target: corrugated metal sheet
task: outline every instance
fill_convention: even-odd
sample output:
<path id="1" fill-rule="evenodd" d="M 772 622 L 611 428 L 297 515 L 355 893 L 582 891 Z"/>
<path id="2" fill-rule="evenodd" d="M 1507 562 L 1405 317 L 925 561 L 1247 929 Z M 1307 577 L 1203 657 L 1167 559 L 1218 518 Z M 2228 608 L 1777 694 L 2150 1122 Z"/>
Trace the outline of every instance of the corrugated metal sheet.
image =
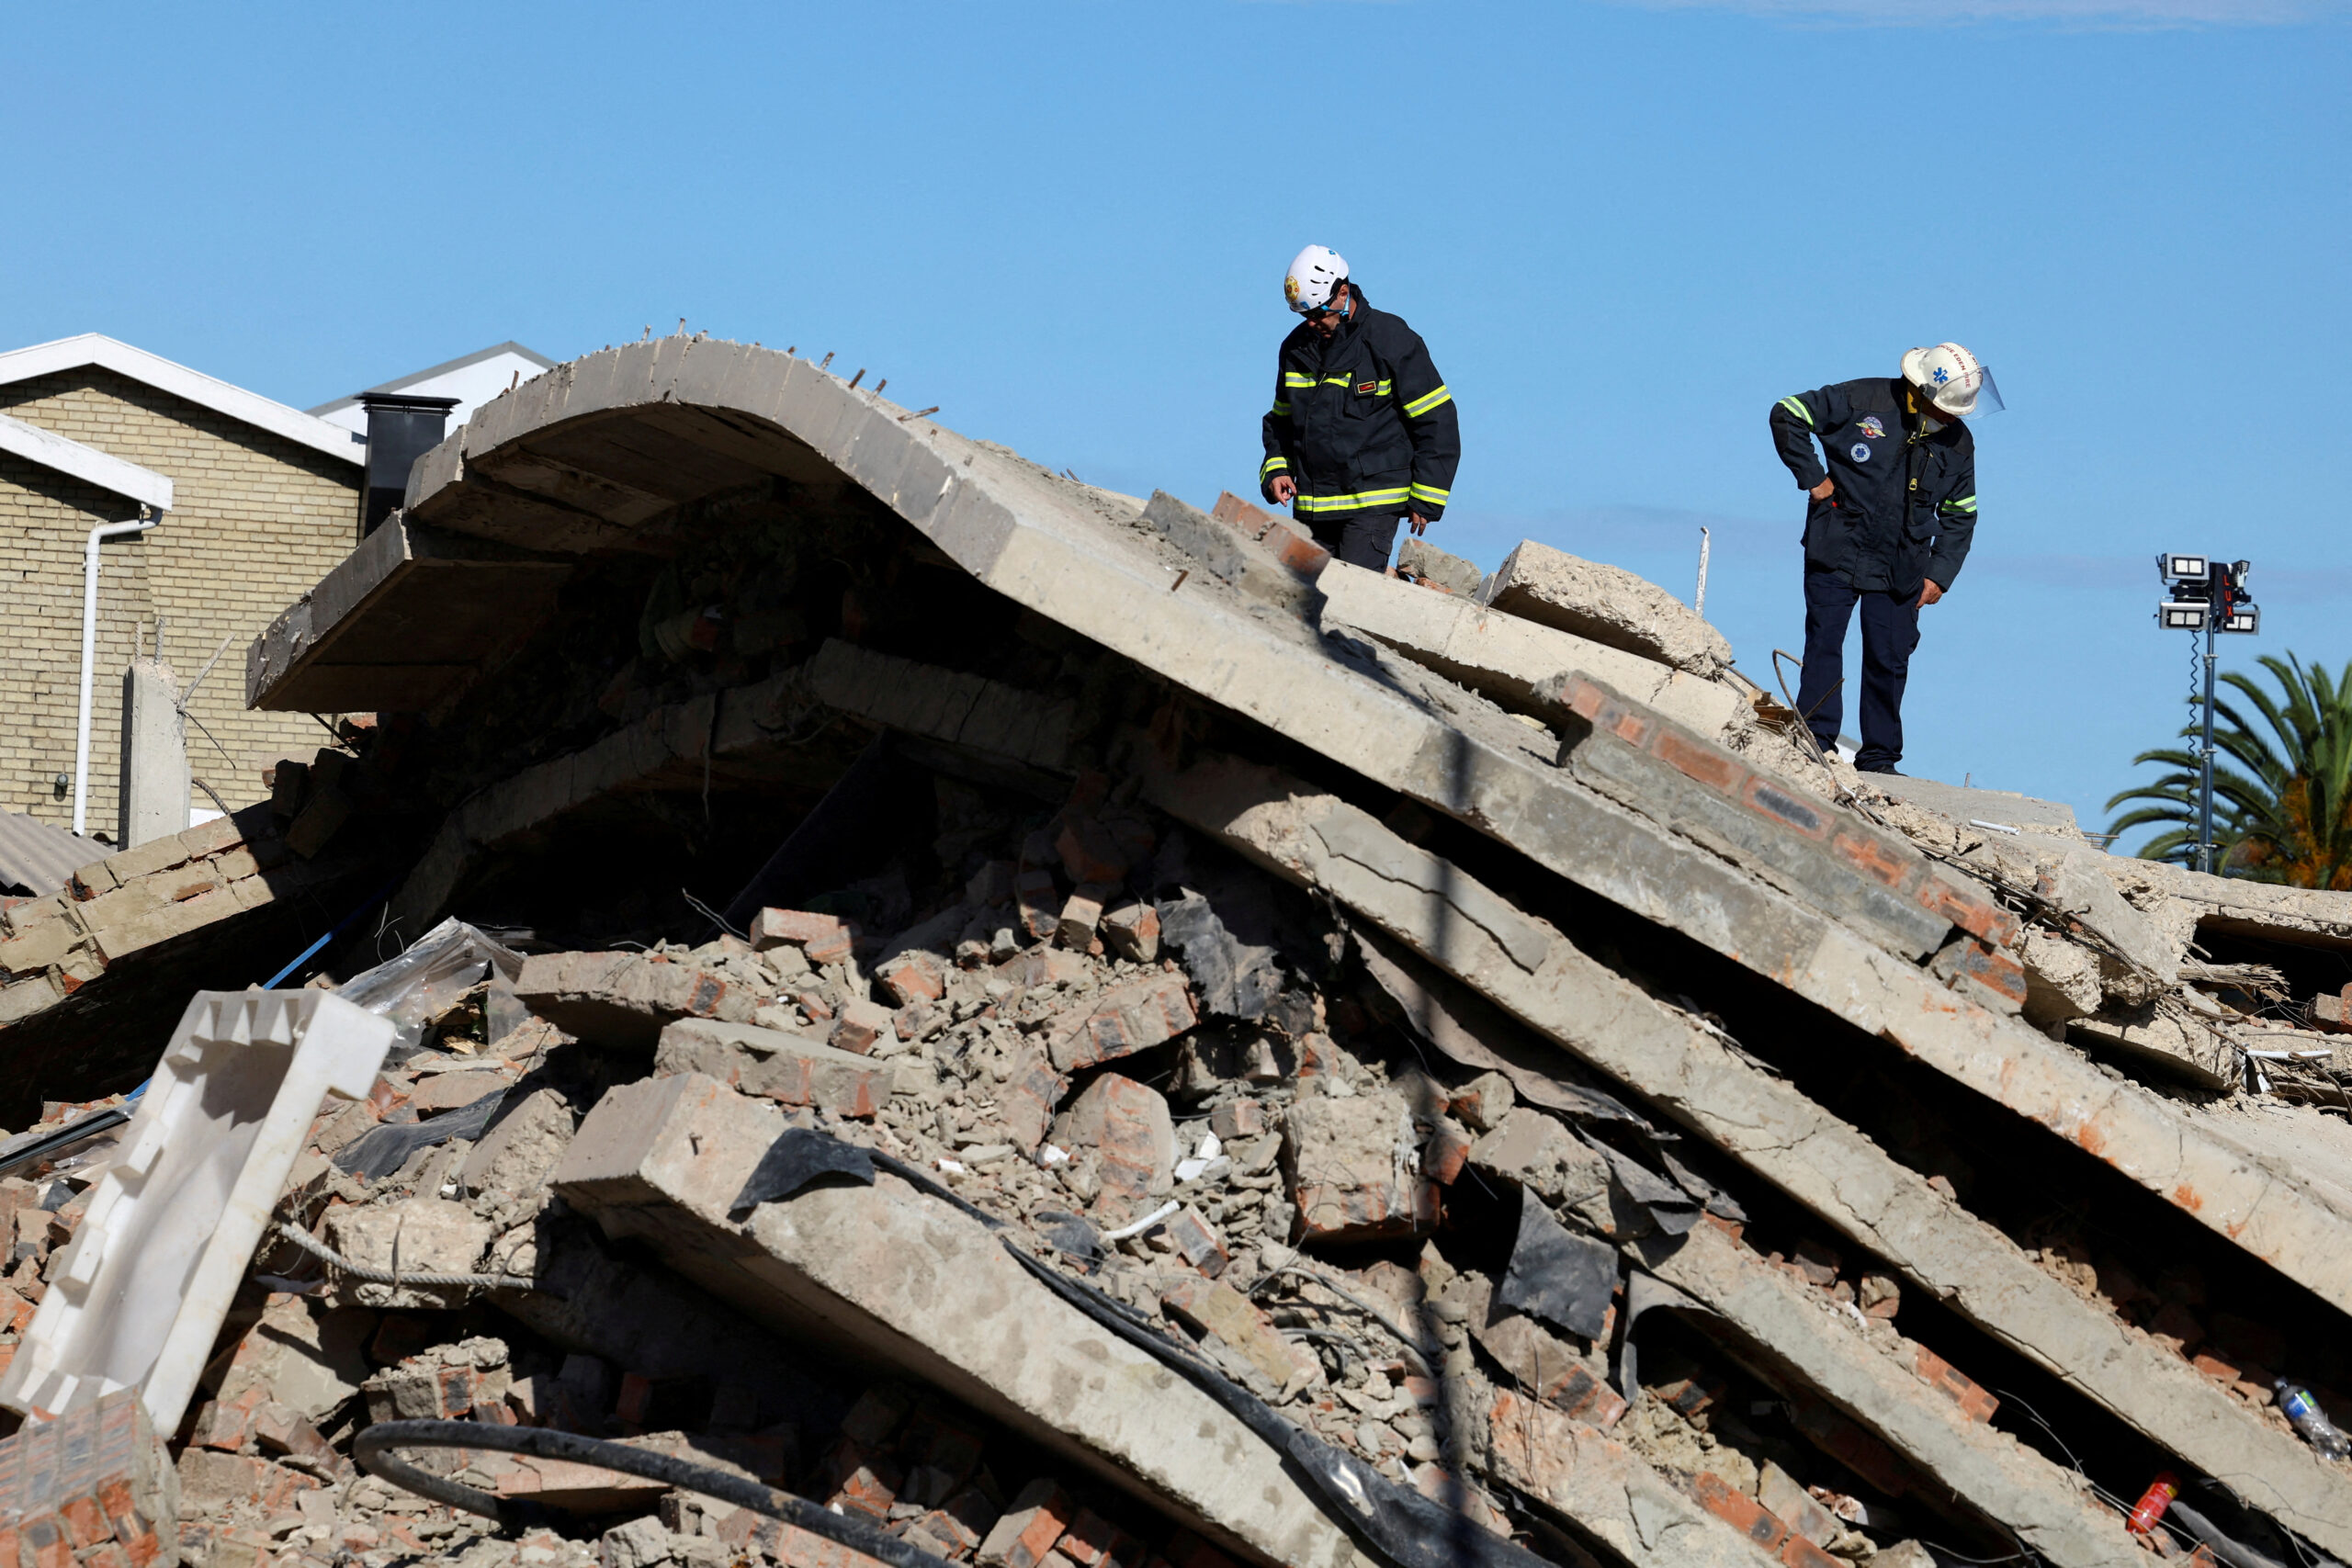
<path id="1" fill-rule="evenodd" d="M 75 870 L 111 852 L 108 846 L 22 814 L 0 812 L 0 892 L 13 892 L 40 897 L 61 891 Z"/>

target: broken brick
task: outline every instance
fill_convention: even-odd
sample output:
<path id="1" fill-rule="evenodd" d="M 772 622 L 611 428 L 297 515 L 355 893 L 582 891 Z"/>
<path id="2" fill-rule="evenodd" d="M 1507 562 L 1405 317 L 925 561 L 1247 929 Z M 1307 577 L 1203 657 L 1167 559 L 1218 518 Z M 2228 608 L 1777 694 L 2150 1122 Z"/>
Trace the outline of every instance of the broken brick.
<path id="1" fill-rule="evenodd" d="M 1755 1498 L 1735 1487 L 1713 1472 L 1701 1472 L 1691 1480 L 1691 1495 L 1700 1506 L 1736 1529 L 1765 1552 L 1775 1553 L 1788 1537 L 1787 1527 Z"/>
<path id="2" fill-rule="evenodd" d="M 1424 1147 L 1422 1157 L 1423 1169 L 1431 1179 L 1442 1185 L 1451 1186 L 1458 1178 L 1466 1162 L 1475 1140 L 1464 1128 L 1449 1119 L 1441 1119 Z"/>
<path id="3" fill-rule="evenodd" d="M 1222 1275 L 1231 1258 L 1217 1230 L 1193 1207 L 1188 1204 L 1163 1222 L 1161 1227 L 1175 1246 L 1179 1255 L 1205 1276 L 1214 1279 Z"/>
<path id="4" fill-rule="evenodd" d="M 1065 901 L 1057 925 L 1056 935 L 1062 947 L 1080 953 L 1087 952 L 1095 943 L 1105 900 L 1115 889 L 1090 884 L 1078 886 Z"/>
<path id="5" fill-rule="evenodd" d="M 938 1001 L 945 996 L 945 965 L 936 954 L 922 949 L 911 949 L 887 959 L 876 966 L 875 980 L 895 1006 L 904 1007 L 919 1001 Z"/>
<path id="6" fill-rule="evenodd" d="M 1148 903 L 1131 900 L 1105 910 L 1100 928 L 1103 939 L 1113 951 L 1130 961 L 1148 964 L 1159 961 L 1160 940 L 1160 922 L 1156 909 Z"/>
<path id="7" fill-rule="evenodd" d="M 1255 1099 L 1238 1099 L 1217 1106 L 1211 1115 L 1211 1129 L 1220 1140 L 1229 1143 L 1235 1140 L 1258 1136 L 1268 1129 L 1264 1105 Z"/>
<path id="8" fill-rule="evenodd" d="M 1067 1080 L 1034 1050 L 1024 1050 L 1015 1060 L 1003 1085 L 997 1090 L 998 1118 L 1023 1151 L 1032 1151 L 1044 1142 L 1053 1123 L 1056 1108 L 1066 1089 Z"/>
<path id="9" fill-rule="evenodd" d="M 1048 1478 L 1039 1478 L 1023 1489 L 989 1533 L 978 1551 L 978 1562 L 1004 1568 L 1039 1568 L 1076 1517 L 1076 1505 L 1059 1484 Z"/>
<path id="10" fill-rule="evenodd" d="M 1498 1072 L 1487 1072 L 1451 1093 L 1448 1111 L 1475 1132 L 1489 1132 L 1498 1127 L 1515 1102 L 1515 1093 L 1509 1079 Z"/>
<path id="11" fill-rule="evenodd" d="M 1179 1275 L 1161 1281 L 1162 1308 L 1202 1333 L 1213 1336 L 1238 1354 L 1278 1389 L 1295 1374 L 1298 1364 L 1269 1316 L 1241 1293 L 1221 1281 Z"/>
<path id="12" fill-rule="evenodd" d="M 1100 1156 L 1100 1173 L 1104 1193 L 1134 1201 L 1168 1190 L 1172 1184 L 1175 1156 L 1173 1124 L 1164 1098 L 1147 1085 L 1116 1074 L 1104 1074 L 1089 1086 L 1054 1124 L 1053 1142 L 1072 1153 L 1091 1149 Z"/>
<path id="13" fill-rule="evenodd" d="M 1405 1164 L 1414 1146 L 1409 1117 L 1402 1099 L 1394 1093 L 1369 1093 L 1340 1099 L 1319 1097 L 1297 1100 L 1286 1112 L 1283 1156 L 1301 1235 L 1308 1238 L 1345 1239 L 1421 1235 L 1433 1229 L 1437 1215 L 1436 1188 Z"/>
<path id="14" fill-rule="evenodd" d="M 1050 1028 L 1049 1050 L 1056 1066 L 1066 1072 L 1122 1057 L 1163 1043 L 1193 1027 L 1198 1018 L 1187 979 L 1181 975 L 1164 974 L 1112 988 L 1085 1009 L 1066 1014 Z"/>
<path id="15" fill-rule="evenodd" d="M 904 1483 L 904 1472 L 892 1458 L 846 1438 L 838 1441 L 828 1453 L 820 1485 L 828 1506 L 857 1510 L 877 1519 L 887 1518 Z"/>
<path id="16" fill-rule="evenodd" d="M 2000 1403 L 1998 1399 L 1924 1346 L 1915 1346 L 1915 1370 L 1920 1378 L 1953 1402 L 1974 1422 L 1988 1422 Z"/>
<path id="17" fill-rule="evenodd" d="M 824 914 L 763 908 L 752 922 L 749 934 L 753 950 L 760 951 L 785 944 L 800 948 L 812 964 L 832 964 L 849 956 L 854 948 L 854 930 L 836 917 Z"/>
<path id="18" fill-rule="evenodd" d="M 829 1039 L 831 1047 L 862 1055 L 869 1054 L 877 1041 L 896 1034 L 894 1017 L 891 1010 L 870 1000 L 856 999 L 849 1002 L 842 1010 Z"/>
<path id="19" fill-rule="evenodd" d="M 1023 931 L 1031 940 L 1040 942 L 1050 940 L 1058 929 L 1061 906 L 1057 885 L 1052 871 L 1040 867 L 1023 872 L 1014 883 L 1014 897 Z"/>

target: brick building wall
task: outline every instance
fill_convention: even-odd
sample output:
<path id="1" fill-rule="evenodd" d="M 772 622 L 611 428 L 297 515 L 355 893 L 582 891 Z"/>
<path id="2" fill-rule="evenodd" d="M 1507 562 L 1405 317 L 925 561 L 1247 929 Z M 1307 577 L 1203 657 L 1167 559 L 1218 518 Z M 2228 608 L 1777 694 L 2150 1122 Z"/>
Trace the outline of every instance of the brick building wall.
<path id="1" fill-rule="evenodd" d="M 346 556 L 354 542 L 360 468 L 101 367 L 86 367 L 0 388 L 0 412 L 151 469 L 173 480 L 175 503 L 160 526 L 143 536 L 102 544 L 87 821 L 93 833 L 116 831 L 123 669 L 141 638 L 152 647 L 158 615 L 164 622 L 164 654 L 185 683 L 227 636 L 230 648 L 194 696 L 188 742 L 191 772 L 236 808 L 265 795 L 264 772 L 281 756 L 310 756 L 324 734 L 309 716 L 247 712 L 243 705 L 243 650 L 271 619 Z M 90 525 L 135 517 L 135 503 L 53 471 L 0 453 L 0 625 L 7 628 L 10 657 L 0 668 L 0 807 L 70 827 L 72 801 L 53 797 L 54 776 L 73 773 L 78 688 L 84 542 Z"/>

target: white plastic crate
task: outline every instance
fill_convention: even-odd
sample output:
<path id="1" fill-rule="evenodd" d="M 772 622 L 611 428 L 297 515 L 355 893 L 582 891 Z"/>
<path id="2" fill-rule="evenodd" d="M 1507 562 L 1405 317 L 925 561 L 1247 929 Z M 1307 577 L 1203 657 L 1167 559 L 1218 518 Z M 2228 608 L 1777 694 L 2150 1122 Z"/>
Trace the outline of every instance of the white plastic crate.
<path id="1" fill-rule="evenodd" d="M 155 1431 L 175 1431 L 324 1095 L 357 1098 L 368 1093 L 397 1032 L 394 1022 L 322 990 L 201 992 L 193 997 L 120 1143 L 119 1155 L 90 1193 L 87 1211 L 0 1383 L 0 1404 L 29 1416 L 61 1414 L 134 1385 Z"/>

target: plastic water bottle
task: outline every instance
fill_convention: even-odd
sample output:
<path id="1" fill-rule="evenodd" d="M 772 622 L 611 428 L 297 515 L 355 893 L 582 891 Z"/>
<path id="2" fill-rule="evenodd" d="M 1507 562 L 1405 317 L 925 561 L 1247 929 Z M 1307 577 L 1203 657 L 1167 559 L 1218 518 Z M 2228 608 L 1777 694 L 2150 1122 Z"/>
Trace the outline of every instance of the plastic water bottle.
<path id="1" fill-rule="evenodd" d="M 2352 1439 L 2332 1424 L 2310 1392 L 2282 1377 L 2276 1380 L 2273 1385 L 2281 1409 L 2300 1434 L 2324 1457 L 2339 1461 L 2352 1457 Z"/>

